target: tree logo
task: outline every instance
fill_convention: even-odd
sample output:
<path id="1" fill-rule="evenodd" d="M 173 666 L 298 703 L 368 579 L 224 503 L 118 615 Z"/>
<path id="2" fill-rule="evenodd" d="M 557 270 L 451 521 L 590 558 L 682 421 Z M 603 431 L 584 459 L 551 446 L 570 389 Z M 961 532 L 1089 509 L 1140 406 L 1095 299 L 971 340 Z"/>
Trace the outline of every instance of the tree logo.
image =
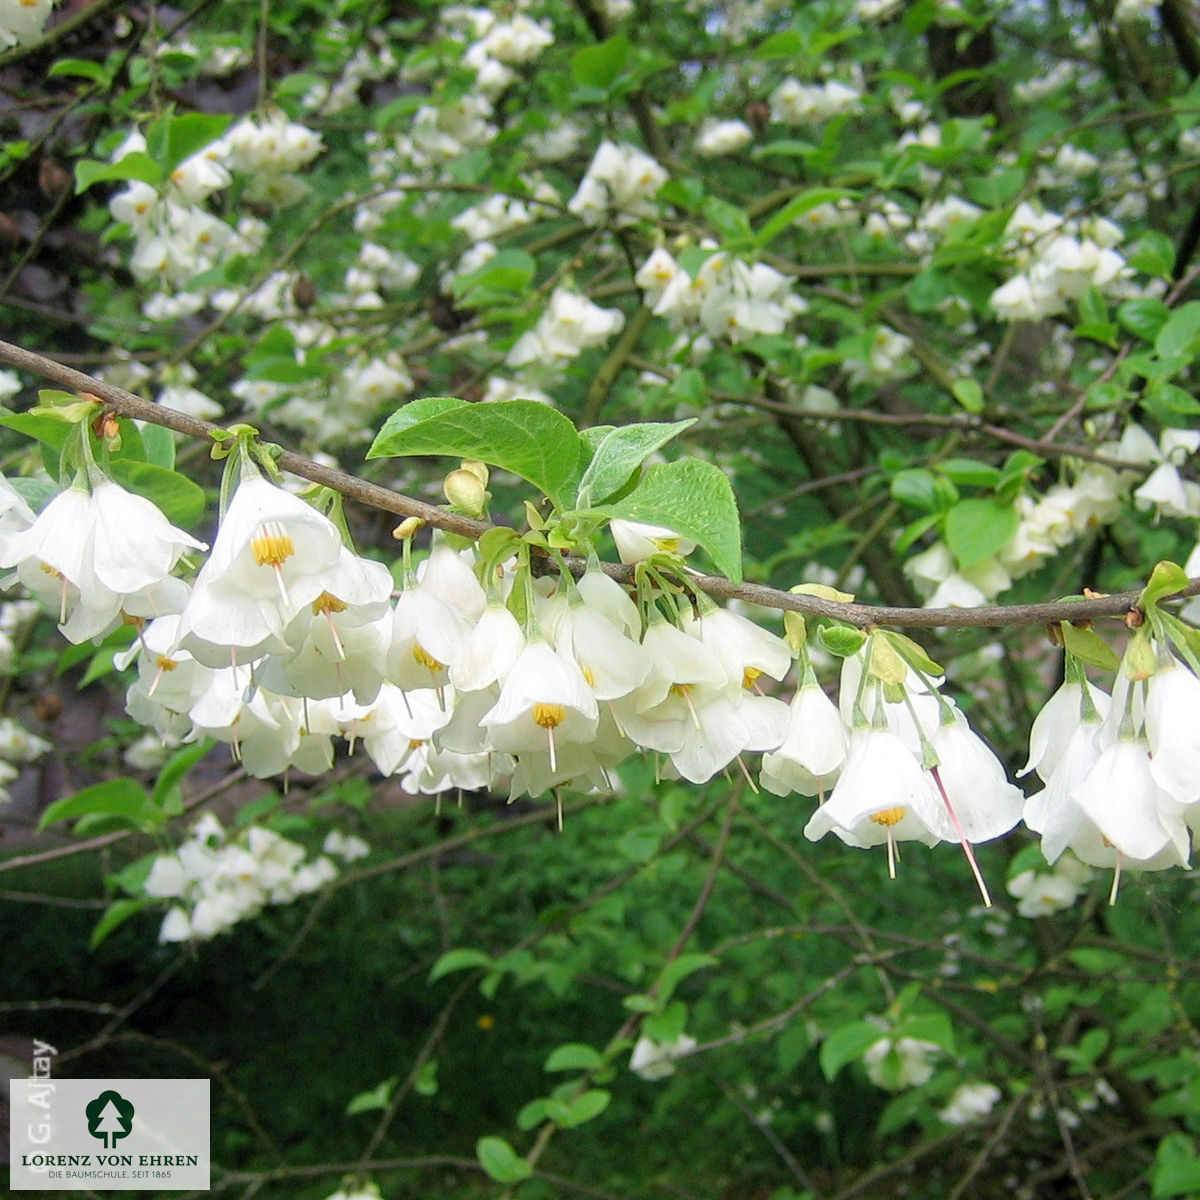
<path id="1" fill-rule="evenodd" d="M 134 1105 L 112 1089 L 103 1092 L 85 1106 L 89 1134 L 102 1140 L 106 1149 L 112 1150 L 117 1140 L 128 1136 L 132 1129 Z"/>

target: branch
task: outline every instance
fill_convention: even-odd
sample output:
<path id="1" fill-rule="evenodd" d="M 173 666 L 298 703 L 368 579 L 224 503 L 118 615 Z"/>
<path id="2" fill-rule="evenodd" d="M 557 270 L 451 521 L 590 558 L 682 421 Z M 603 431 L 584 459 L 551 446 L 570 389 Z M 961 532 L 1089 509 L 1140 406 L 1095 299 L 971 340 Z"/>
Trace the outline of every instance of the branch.
<path id="1" fill-rule="evenodd" d="M 1137 605 L 1140 589 L 1079 600 L 1016 605 L 989 605 L 969 609 L 908 607 L 834 602 L 812 595 L 798 595 L 760 584 L 736 584 L 722 576 L 689 576 L 690 584 L 715 599 L 741 599 L 768 608 L 805 613 L 861 627 L 951 628 L 1024 626 L 1122 616 Z M 224 432 L 221 426 L 170 409 L 45 357 L 0 340 L 0 361 L 27 371 L 73 391 L 91 393 L 120 415 L 162 426 L 205 442 Z M 285 450 L 276 459 L 280 468 L 336 491 L 353 500 L 402 517 L 417 517 L 432 526 L 475 540 L 493 527 L 490 523 L 466 518 Z M 633 568 L 606 562 L 602 570 L 620 583 L 633 583 Z M 1199 577 L 1172 597 L 1179 598 L 1200 594 Z M 574 558 L 568 562 L 573 573 L 582 574 L 587 563 Z"/>

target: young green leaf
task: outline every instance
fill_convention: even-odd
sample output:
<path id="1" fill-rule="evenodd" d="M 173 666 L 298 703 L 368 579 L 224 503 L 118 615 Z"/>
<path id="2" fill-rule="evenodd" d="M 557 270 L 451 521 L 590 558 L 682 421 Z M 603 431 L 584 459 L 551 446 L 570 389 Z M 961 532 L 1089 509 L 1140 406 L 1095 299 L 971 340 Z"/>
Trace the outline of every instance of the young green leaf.
<path id="1" fill-rule="evenodd" d="M 450 973 L 468 969 L 491 966 L 493 959 L 483 951 L 469 948 L 459 948 L 447 952 L 440 957 L 431 969 L 427 982 L 431 983 Z"/>
<path id="2" fill-rule="evenodd" d="M 604 1059 L 592 1046 L 579 1043 L 567 1043 L 556 1048 L 549 1056 L 543 1069 L 548 1072 L 580 1070 L 584 1071 L 598 1069 L 604 1065 Z"/>
<path id="3" fill-rule="evenodd" d="M 993 555 L 1006 543 L 1016 530 L 1019 520 L 1016 510 L 1010 505 L 1003 505 L 987 499 L 968 499 L 959 502 L 947 512 L 945 527 L 946 541 L 960 568 L 970 567 Z"/>
<path id="4" fill-rule="evenodd" d="M 441 455 L 479 460 L 509 471 L 527 480 L 556 502 L 562 499 L 560 491 L 576 470 L 582 446 L 570 420 L 553 409 L 533 401 L 515 400 L 484 404 L 441 403 L 442 410 L 405 427 L 396 428 L 404 408 L 392 416 L 371 447 L 367 458 L 414 455 Z"/>
<path id="5" fill-rule="evenodd" d="M 846 1064 L 861 1058 L 867 1049 L 886 1035 L 877 1025 L 864 1021 L 855 1021 L 832 1032 L 822 1043 L 819 1055 L 820 1065 L 826 1080 L 832 1081 Z"/>
<path id="6" fill-rule="evenodd" d="M 498 1137 L 488 1136 L 479 1139 L 476 1145 L 477 1158 L 486 1173 L 498 1183 L 509 1184 L 521 1182 L 532 1174 L 532 1168 L 526 1160 L 520 1157 L 506 1140 Z"/>
<path id="7" fill-rule="evenodd" d="M 132 779 L 122 778 L 92 785 L 70 796 L 61 798 L 47 807 L 38 824 L 39 831 L 60 821 L 96 814 L 122 817 L 137 827 L 151 827 L 162 823 L 163 814 L 153 803 L 143 788 Z"/>
<path id="8" fill-rule="evenodd" d="M 713 464 L 697 459 L 685 459 L 673 463 L 652 465 L 632 492 L 615 503 L 595 510 L 600 515 L 664 526 L 697 543 L 707 551 L 719 571 L 735 582 L 741 582 L 741 528 L 732 488 L 726 474 Z"/>
<path id="9" fill-rule="evenodd" d="M 639 423 L 611 429 L 603 436 L 595 447 L 592 459 L 582 477 L 578 491 L 578 502 L 581 507 L 603 502 L 627 482 L 646 457 L 696 422 L 691 418 L 673 423 Z"/>

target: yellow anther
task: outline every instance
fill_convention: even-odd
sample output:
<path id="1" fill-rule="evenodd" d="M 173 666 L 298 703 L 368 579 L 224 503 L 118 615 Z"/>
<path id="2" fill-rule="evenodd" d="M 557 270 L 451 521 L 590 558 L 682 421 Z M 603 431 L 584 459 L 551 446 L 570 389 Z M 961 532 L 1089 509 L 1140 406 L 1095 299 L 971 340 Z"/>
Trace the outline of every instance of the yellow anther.
<path id="1" fill-rule="evenodd" d="M 293 539 L 285 534 L 265 534 L 253 540 L 251 547 L 257 564 L 278 567 L 296 553 Z"/>
<path id="2" fill-rule="evenodd" d="M 758 679 L 762 674 L 761 670 L 751 667 L 746 667 L 744 671 L 742 685 L 744 689 L 752 689 Z"/>
<path id="3" fill-rule="evenodd" d="M 177 660 L 174 660 L 164 655 L 159 655 L 156 661 L 156 665 L 159 670 L 169 672 L 175 670 L 179 664 Z"/>
<path id="4" fill-rule="evenodd" d="M 534 704 L 532 712 L 533 718 L 536 724 L 544 728 L 551 729 L 558 726 L 565 718 L 565 709 L 563 705 L 539 702 Z"/>
<path id="5" fill-rule="evenodd" d="M 882 826 L 890 827 L 895 825 L 903 819 L 906 813 L 905 806 L 896 806 L 871 814 L 869 818 L 872 822 Z"/>
<path id="6" fill-rule="evenodd" d="M 414 643 L 411 653 L 415 661 L 429 670 L 435 673 L 446 669 L 445 664 L 441 663 L 421 647 L 418 643 Z"/>
<path id="7" fill-rule="evenodd" d="M 321 613 L 339 613 L 347 609 L 347 604 L 327 591 L 323 591 L 312 604 L 312 611 L 314 615 Z"/>

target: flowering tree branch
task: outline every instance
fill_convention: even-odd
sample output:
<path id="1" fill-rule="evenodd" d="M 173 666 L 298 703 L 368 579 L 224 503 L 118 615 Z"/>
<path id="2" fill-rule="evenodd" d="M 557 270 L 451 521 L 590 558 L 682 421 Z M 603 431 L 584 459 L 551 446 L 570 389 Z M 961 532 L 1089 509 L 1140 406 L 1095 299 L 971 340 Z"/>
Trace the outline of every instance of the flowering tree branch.
<path id="1" fill-rule="evenodd" d="M 808 613 L 864 628 L 875 626 L 924 628 L 1008 627 L 1121 616 L 1137 604 L 1139 589 L 1076 600 L 1014 605 L 987 605 L 974 608 L 925 608 L 836 602 L 812 595 L 796 594 L 760 584 L 737 584 L 720 576 L 697 576 L 691 580 L 694 587 L 719 600 L 739 599 L 770 608 Z M 77 392 L 92 394 L 121 416 L 156 424 L 200 440 L 220 439 L 223 427 L 158 404 L 61 363 L 0 340 L 0 360 Z M 350 499 L 401 517 L 416 517 L 434 527 L 475 540 L 493 527 L 490 523 L 465 517 L 324 465 L 285 449 L 276 456 L 279 468 L 336 491 Z M 632 581 L 632 567 L 604 563 L 605 572 L 622 583 Z M 1200 593 L 1200 579 L 1194 579 L 1175 596 L 1181 598 Z M 586 565 L 580 560 L 569 560 L 572 569 L 581 574 Z"/>

